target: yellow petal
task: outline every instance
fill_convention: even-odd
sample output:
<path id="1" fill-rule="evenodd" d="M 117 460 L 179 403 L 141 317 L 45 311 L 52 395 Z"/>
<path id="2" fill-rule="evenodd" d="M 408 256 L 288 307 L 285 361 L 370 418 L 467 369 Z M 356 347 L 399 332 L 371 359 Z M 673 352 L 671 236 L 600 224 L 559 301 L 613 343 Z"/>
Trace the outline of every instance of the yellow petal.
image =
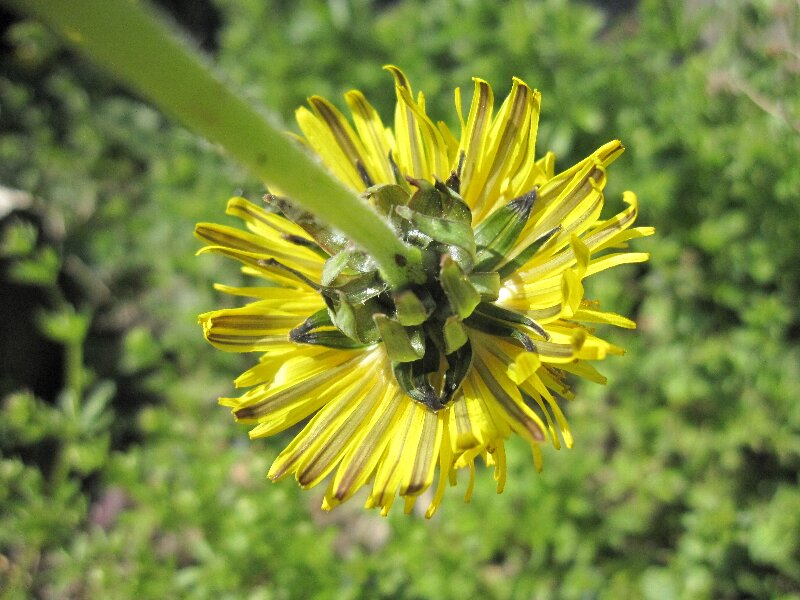
<path id="1" fill-rule="evenodd" d="M 530 441 L 540 441 L 544 439 L 544 425 L 539 417 L 524 403 L 517 387 L 506 377 L 504 365 L 498 363 L 496 359 L 487 353 L 476 357 L 474 361 L 476 370 L 492 395 L 492 399 L 500 406 L 508 423 L 512 429 Z"/>
<path id="2" fill-rule="evenodd" d="M 319 364 L 319 373 L 298 381 L 292 381 L 274 385 L 264 385 L 251 389 L 239 399 L 234 411 L 235 418 L 241 422 L 252 422 L 256 421 L 260 424 L 250 432 L 252 438 L 270 435 L 313 413 L 330 400 L 338 393 L 356 384 L 361 375 L 358 371 L 358 367 L 364 359 L 365 352 L 338 352 Z"/>
<path id="3" fill-rule="evenodd" d="M 493 123 L 484 151 L 487 157 L 491 157 L 491 162 L 486 161 L 487 169 L 479 178 L 481 189 L 471 206 L 473 210 L 473 221 L 478 224 L 497 205 L 497 201 L 492 202 L 491 199 L 499 199 L 499 191 L 504 180 L 519 162 L 523 147 L 527 143 L 534 92 L 521 80 L 514 78 L 511 92 L 504 102 Z"/>
<path id="4" fill-rule="evenodd" d="M 535 158 L 536 141 L 537 137 L 541 103 L 541 95 L 538 90 L 534 90 L 532 101 L 528 138 L 524 149 L 524 153 L 520 158 L 520 166 L 512 175 L 507 196 L 513 198 L 521 196 L 546 181 L 547 177 Z"/>
<path id="5" fill-rule="evenodd" d="M 411 88 L 407 79 L 400 69 L 391 65 L 383 67 L 390 71 L 395 79 L 395 87 L 397 98 L 394 133 L 396 138 L 396 161 L 402 172 L 416 178 L 423 179 L 430 176 L 430 169 L 425 154 L 425 147 L 415 113 L 415 104 L 411 94 Z"/>
<path id="6" fill-rule="evenodd" d="M 509 366 L 507 372 L 509 377 L 514 383 L 519 384 L 528 379 L 538 371 L 542 364 L 538 354 L 534 352 L 521 352 Z"/>
<path id="7" fill-rule="evenodd" d="M 309 259 L 320 263 L 325 262 L 322 258 L 307 248 L 288 242 L 287 237 L 298 237 L 311 241 L 311 239 L 303 229 L 282 216 L 269 212 L 241 197 L 233 197 L 227 202 L 226 214 L 240 218 L 251 231 L 267 239 L 271 245 L 276 245 L 294 250 L 300 255 Z"/>
<path id="8" fill-rule="evenodd" d="M 451 439 L 453 439 L 457 450 L 461 451 L 472 448 L 480 444 L 476 429 L 473 425 L 470 416 L 467 401 L 462 392 L 453 402 L 452 407 L 453 417 L 450 421 L 455 430 L 451 435 Z"/>
<path id="9" fill-rule="evenodd" d="M 461 177 L 461 194 L 465 201 L 470 207 L 474 206 L 479 195 L 482 184 L 485 179 L 485 173 L 480 169 L 486 160 L 484 148 L 490 131 L 494 100 L 491 86 L 487 82 L 477 78 L 473 78 L 475 88 L 466 127 L 462 132 L 460 153 L 464 153 L 464 162 Z"/>
<path id="10" fill-rule="evenodd" d="M 355 125 L 365 149 L 364 157 L 369 171 L 373 178 L 375 183 L 394 183 L 394 177 L 389 159 L 389 155 L 391 147 L 390 140 L 386 137 L 385 127 L 378 113 L 369 103 L 361 92 L 354 90 L 346 93 L 345 98 L 352 113 Z"/>
<path id="11" fill-rule="evenodd" d="M 576 320 L 585 322 L 604 323 L 627 329 L 635 329 L 637 324 L 633 321 L 621 315 L 615 313 L 585 309 L 582 308 L 576 311 L 572 317 Z"/>
<path id="12" fill-rule="evenodd" d="M 271 311 L 261 314 L 248 308 L 242 309 L 224 309 L 200 315 L 199 320 L 203 328 L 204 335 L 209 342 L 219 349 L 236 352 L 264 351 L 273 346 L 285 344 L 287 340 L 288 331 L 304 320 L 302 316 L 287 314 L 275 314 Z"/>
<path id="13" fill-rule="evenodd" d="M 436 414 L 417 404 L 417 410 L 422 416 L 417 418 L 422 421 L 418 439 L 414 445 L 409 444 L 409 450 L 413 452 L 413 467 L 406 472 L 401 480 L 400 495 L 418 495 L 427 489 L 433 482 L 434 470 L 437 463 L 442 435 L 442 422 Z"/>
<path id="14" fill-rule="evenodd" d="M 396 427 L 409 400 L 394 386 L 387 386 L 378 410 L 372 414 L 368 423 L 361 429 L 359 437 L 355 439 L 343 458 L 326 494 L 329 506 L 334 506 L 349 498 L 369 480 L 382 457 L 387 445 L 394 435 Z"/>
<path id="15" fill-rule="evenodd" d="M 649 253 L 637 253 L 630 252 L 626 253 L 622 253 L 608 254 L 594 260 L 592 260 L 586 272 L 586 276 L 592 275 L 610 268 L 624 264 L 640 263 L 649 260 Z"/>
<path id="16" fill-rule="evenodd" d="M 330 129 L 330 125 L 305 107 L 299 107 L 295 113 L 295 118 L 308 143 L 329 169 L 343 182 L 356 191 L 362 191 L 366 186 L 351 158 L 341 146 L 335 135 Z"/>
<path id="17" fill-rule="evenodd" d="M 441 503 L 449 476 L 451 472 L 453 460 L 451 449 L 451 442 L 449 438 L 449 427 L 450 409 L 446 408 L 438 412 L 439 417 L 442 421 L 442 430 L 441 451 L 439 455 L 439 477 L 434 495 L 424 516 L 429 519 L 433 516 Z"/>
<path id="18" fill-rule="evenodd" d="M 357 433 L 368 421 L 373 411 L 377 408 L 384 391 L 380 382 L 374 378 L 365 381 L 348 396 L 343 396 L 335 403 L 330 403 L 317 413 L 302 431 L 278 457 L 273 465 L 277 475 L 295 470 L 297 481 L 306 488 L 316 485 L 333 470 L 350 446 Z"/>
<path id="19" fill-rule="evenodd" d="M 573 444 L 573 439 L 572 434 L 566 419 L 558 404 L 546 386 L 537 378 L 531 378 L 523 384 L 522 388 L 532 397 L 538 401 L 542 398 L 547 404 L 547 409 L 554 417 L 558 425 L 562 437 L 567 448 L 571 448 Z M 553 441 L 557 447 L 557 441 L 555 438 Z M 542 409 L 546 408 L 542 405 Z"/>
<path id="20" fill-rule="evenodd" d="M 323 262 L 307 249 L 286 242 L 280 243 L 269 240 L 256 234 L 248 233 L 232 227 L 214 224 L 199 223 L 196 227 L 195 232 L 196 236 L 213 245 L 203 249 L 202 251 L 214 251 L 218 248 L 224 248 L 228 250 L 227 254 L 231 255 L 235 254 L 252 258 L 255 264 L 272 258 L 293 269 L 301 272 L 308 277 L 319 279 Z"/>
<path id="21" fill-rule="evenodd" d="M 374 184 L 376 174 L 369 172 L 368 164 L 365 158 L 366 152 L 362 142 L 340 111 L 323 97 L 313 96 L 308 101 L 317 117 L 329 128 L 333 138 L 360 180 L 363 187 L 368 187 Z"/>
<path id="22" fill-rule="evenodd" d="M 367 507 L 380 507 L 384 510 L 388 510 L 393 502 L 404 470 L 408 466 L 403 462 L 409 458 L 405 449 L 409 439 L 413 440 L 421 428 L 420 416 L 417 412 L 416 405 L 412 400 L 406 398 L 403 409 L 402 416 L 394 428 L 393 434 L 389 441 L 377 469 L 371 493 L 367 502 Z"/>

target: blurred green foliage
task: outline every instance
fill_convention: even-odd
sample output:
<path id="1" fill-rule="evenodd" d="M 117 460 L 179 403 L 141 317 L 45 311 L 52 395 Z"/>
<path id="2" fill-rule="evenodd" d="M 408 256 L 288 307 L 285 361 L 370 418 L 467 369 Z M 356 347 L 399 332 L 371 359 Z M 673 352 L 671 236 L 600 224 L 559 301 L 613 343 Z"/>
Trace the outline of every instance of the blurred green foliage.
<path id="1" fill-rule="evenodd" d="M 388 119 L 394 101 L 390 77 L 378 67 L 398 63 L 426 96 L 430 112 L 455 125 L 452 88 L 471 90 L 470 76 L 486 77 L 501 96 L 515 74 L 544 92 L 539 148 L 552 148 L 565 166 L 614 136 L 630 148 L 611 171 L 608 203 L 618 209 L 622 189 L 635 189 L 642 202 L 641 224 L 655 224 L 659 235 L 636 245 L 654 255 L 649 265 L 627 267 L 591 285 L 604 305 L 637 318 L 639 333 L 610 332 L 629 353 L 602 366 L 610 382 L 605 388 L 584 385 L 568 410 L 577 442 L 573 451 L 546 452 L 544 473 L 536 475 L 523 445 L 510 444 L 508 490 L 496 497 L 490 472 L 479 473 L 472 505 L 462 505 L 455 487 L 432 522 L 396 511 L 387 520 L 361 510 L 357 499 L 327 515 L 316 509 L 321 495 L 266 482 L 264 475 L 282 440 L 251 442 L 214 402 L 251 358 L 220 354 L 206 347 L 195 324 L 196 314 L 226 301 L 211 290 L 211 281 L 235 282 L 240 275 L 222 260 L 193 257 L 192 226 L 198 220 L 220 220 L 226 197 L 240 191 L 257 198 L 260 184 L 208 146 L 71 54 L 40 24 L 17 18 L 4 31 L 0 76 L 0 304 L 4 323 L 0 348 L 0 598 L 647 598 L 800 598 L 800 201 L 800 6 L 789 0 L 629 2 L 630 11 L 564 0 L 523 1 L 213 0 L 213 4 L 163 2 L 191 26 L 230 82 L 291 121 L 293 109 L 312 93 L 338 99 L 350 87 L 361 88 Z"/>

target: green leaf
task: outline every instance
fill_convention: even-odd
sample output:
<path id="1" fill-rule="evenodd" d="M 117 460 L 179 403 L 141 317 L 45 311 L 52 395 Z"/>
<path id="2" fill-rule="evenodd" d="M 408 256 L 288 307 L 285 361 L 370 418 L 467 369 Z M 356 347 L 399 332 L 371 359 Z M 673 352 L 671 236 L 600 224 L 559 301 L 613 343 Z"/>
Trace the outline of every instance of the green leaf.
<path id="1" fill-rule="evenodd" d="M 38 237 L 38 233 L 34 224 L 27 221 L 16 219 L 9 219 L 10 222 L 0 234 L 0 257 L 17 258 L 25 257 L 29 255 L 34 251 Z"/>
<path id="2" fill-rule="evenodd" d="M 150 368 L 156 367 L 163 356 L 163 350 L 160 344 L 154 337 L 151 330 L 143 326 L 136 326 L 128 331 L 125 336 L 123 342 L 124 351 L 120 364 L 122 371 L 128 374 L 132 374 Z"/>
<path id="3" fill-rule="evenodd" d="M 90 319 L 89 315 L 75 312 L 71 305 L 68 305 L 59 310 L 49 312 L 43 311 L 39 313 L 37 321 L 43 333 L 49 338 L 55 341 L 65 344 L 82 344 L 88 330 Z"/>
<path id="4" fill-rule="evenodd" d="M 9 270 L 11 278 L 17 282 L 30 285 L 51 286 L 56 284 L 61 264 L 60 258 L 54 249 L 50 247 L 45 247 L 31 257 L 12 264 Z"/>

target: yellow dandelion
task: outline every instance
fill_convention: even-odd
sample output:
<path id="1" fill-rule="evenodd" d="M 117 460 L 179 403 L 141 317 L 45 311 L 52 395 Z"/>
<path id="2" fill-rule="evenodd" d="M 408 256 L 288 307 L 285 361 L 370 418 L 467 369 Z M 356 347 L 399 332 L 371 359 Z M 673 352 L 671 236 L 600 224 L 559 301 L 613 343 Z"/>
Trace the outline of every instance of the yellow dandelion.
<path id="1" fill-rule="evenodd" d="M 584 298 L 583 279 L 617 265 L 646 261 L 648 254 L 624 251 L 629 240 L 654 233 L 651 227 L 632 227 L 638 213 L 635 194 L 625 192 L 626 209 L 609 219 L 600 220 L 607 167 L 624 151 L 620 141 L 609 142 L 571 168 L 556 174 L 554 154 L 535 155 L 541 94 L 518 79 L 496 113 L 492 89 L 484 80 L 474 79 L 474 95 L 465 120 L 458 88 L 454 94 L 461 136 L 427 116 L 423 94 L 414 95 L 406 76 L 396 67 L 387 67 L 394 77 L 397 102 L 393 128 L 387 127 L 360 91 L 346 93 L 352 123 L 329 101 L 316 96 L 296 112 L 304 142 L 331 171 L 375 209 L 405 245 L 418 249 L 421 260 L 407 283 L 400 285 L 385 279 L 372 256 L 283 197 L 268 193 L 263 207 L 239 197 L 229 200 L 227 213 L 243 220 L 248 231 L 215 224 L 198 224 L 196 234 L 209 245 L 202 249 L 240 260 L 245 273 L 263 281 L 256 287 L 217 286 L 223 292 L 255 299 L 244 307 L 212 311 L 199 317 L 207 341 L 225 351 L 263 353 L 260 362 L 236 379 L 235 386 L 249 388 L 241 397 L 221 399 L 239 422 L 254 424 L 250 438 L 268 437 L 304 421 L 304 427 L 274 461 L 268 475 L 274 481 L 293 474 L 303 489 L 328 481 L 322 508 L 330 509 L 351 497 L 361 486 L 371 486 L 366 507 L 378 507 L 385 516 L 399 495 L 410 512 L 420 494 L 434 486 L 426 516 L 434 514 L 448 485 L 455 485 L 459 469 L 469 469 L 466 500 L 471 496 L 476 459 L 493 467 L 499 493 L 506 482 L 505 443 L 513 431 L 530 444 L 536 469 L 541 469 L 541 444 L 572 446 L 572 435 L 560 405 L 574 396 L 567 383 L 569 374 L 597 382 L 606 381 L 590 363 L 623 351 L 593 334 L 598 322 L 633 329 L 635 323 Z"/>

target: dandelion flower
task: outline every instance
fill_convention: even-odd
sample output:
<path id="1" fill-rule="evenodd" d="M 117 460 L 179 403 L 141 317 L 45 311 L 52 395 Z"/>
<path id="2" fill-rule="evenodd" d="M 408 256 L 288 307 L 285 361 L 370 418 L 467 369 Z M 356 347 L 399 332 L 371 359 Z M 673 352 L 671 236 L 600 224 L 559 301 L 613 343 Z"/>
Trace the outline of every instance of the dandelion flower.
<path id="1" fill-rule="evenodd" d="M 225 351 L 263 353 L 259 362 L 235 380 L 236 387 L 250 388 L 239 397 L 221 399 L 239 422 L 254 424 L 250 438 L 268 437 L 302 422 L 303 428 L 275 460 L 267 476 L 274 481 L 292 474 L 304 489 L 328 479 L 323 508 L 332 509 L 366 485 L 370 490 L 366 505 L 387 514 L 398 495 L 409 512 L 421 494 L 432 487 L 426 515 L 432 516 L 461 468 L 469 471 L 465 500 L 471 496 L 477 459 L 493 467 L 499 493 L 506 478 L 505 444 L 513 432 L 530 444 L 536 469 L 541 469 L 541 444 L 572 446 L 572 435 L 560 405 L 574 397 L 567 380 L 572 376 L 605 382 L 591 363 L 624 351 L 594 335 L 596 323 L 632 329 L 636 324 L 584 297 L 583 280 L 613 266 L 646 261 L 648 254 L 624 251 L 629 240 L 652 234 L 652 228 L 632 226 L 637 216 L 636 196 L 625 192 L 626 209 L 611 218 L 601 220 L 607 167 L 624 151 L 620 141 L 609 142 L 572 167 L 556 174 L 554 154 L 535 155 L 541 94 L 518 79 L 496 113 L 492 87 L 474 78 L 474 95 L 465 120 L 459 90 L 454 94 L 461 136 L 427 116 L 423 94 L 415 95 L 401 70 L 387 66 L 394 78 L 397 101 L 393 128 L 387 127 L 360 91 L 346 93 L 352 123 L 329 101 L 315 96 L 296 115 L 305 143 L 337 177 L 387 220 L 398 237 L 421 252 L 421 270 L 409 285 L 393 286 L 382 279 L 374 258 L 279 194 L 268 194 L 262 207 L 237 196 L 229 201 L 227 212 L 243 221 L 248 231 L 216 224 L 198 224 L 196 233 L 211 251 L 241 261 L 244 272 L 262 282 L 254 287 L 217 286 L 223 292 L 255 299 L 243 307 L 211 311 L 199 317 L 207 341 Z"/>

